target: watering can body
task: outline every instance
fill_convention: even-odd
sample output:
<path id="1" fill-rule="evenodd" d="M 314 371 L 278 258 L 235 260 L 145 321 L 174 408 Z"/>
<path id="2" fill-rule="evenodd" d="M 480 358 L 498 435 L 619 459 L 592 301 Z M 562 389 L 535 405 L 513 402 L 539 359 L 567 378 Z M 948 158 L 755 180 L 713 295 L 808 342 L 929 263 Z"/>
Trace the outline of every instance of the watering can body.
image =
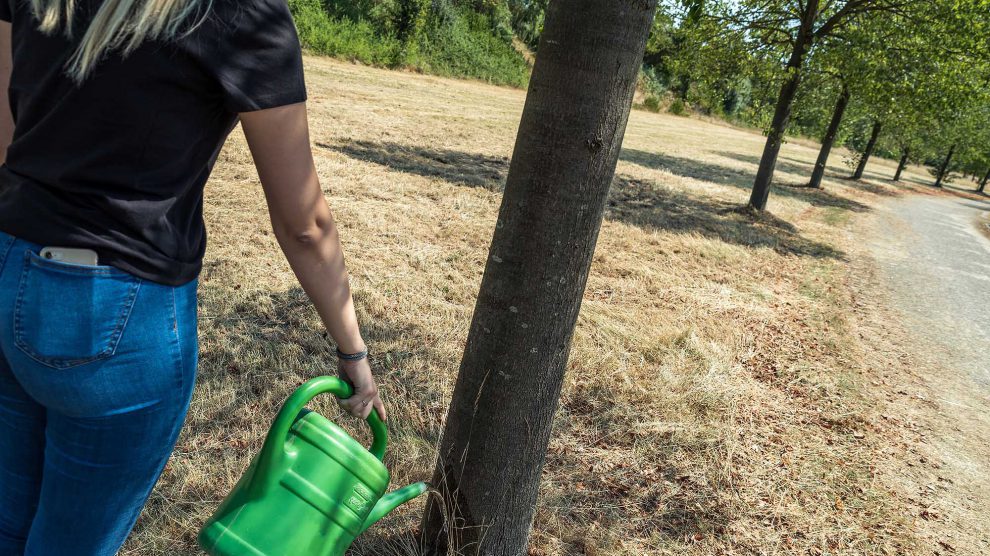
<path id="1" fill-rule="evenodd" d="M 263 448 L 241 479 L 200 533 L 199 542 L 206 552 L 215 556 L 342 556 L 356 537 L 391 510 L 426 491 L 425 483 L 416 483 L 385 496 L 391 476 L 381 461 L 384 454 L 387 435 L 385 427 L 374 411 L 368 419 L 376 440 L 369 451 L 338 426 L 317 413 L 304 410 L 305 404 L 320 393 L 331 392 L 344 399 L 351 395 L 350 385 L 334 377 L 321 377 L 304 384 L 286 402 L 270 432 Z"/>

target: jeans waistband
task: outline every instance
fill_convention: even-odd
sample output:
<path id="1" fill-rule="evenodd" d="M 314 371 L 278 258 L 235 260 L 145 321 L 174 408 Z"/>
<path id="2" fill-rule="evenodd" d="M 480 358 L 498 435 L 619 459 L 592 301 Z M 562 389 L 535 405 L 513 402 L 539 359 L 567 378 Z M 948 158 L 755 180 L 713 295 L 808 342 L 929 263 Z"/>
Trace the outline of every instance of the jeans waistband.
<path id="1" fill-rule="evenodd" d="M 38 255 L 45 246 L 22 239 L 0 230 L 0 272 L 4 271 L 15 260 L 22 260 L 26 251 Z M 174 288 L 177 292 L 189 290 L 195 292 L 198 286 L 198 278 L 179 286 L 172 286 L 148 281 L 122 269 L 115 267 L 103 265 L 97 267 L 115 273 L 124 273 L 149 285 L 160 286 L 166 288 Z"/>

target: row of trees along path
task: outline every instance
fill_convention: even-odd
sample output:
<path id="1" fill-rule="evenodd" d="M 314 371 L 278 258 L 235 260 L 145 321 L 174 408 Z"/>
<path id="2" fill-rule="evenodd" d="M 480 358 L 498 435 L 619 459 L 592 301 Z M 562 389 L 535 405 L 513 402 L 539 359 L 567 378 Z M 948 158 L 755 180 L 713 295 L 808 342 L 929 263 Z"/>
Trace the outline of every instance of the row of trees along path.
<path id="1" fill-rule="evenodd" d="M 554 414 L 557 408 L 571 341 L 620 150 L 657 0 L 550 0 L 492 244 L 443 435 L 434 480 L 441 494 L 428 502 L 423 524 L 423 542 L 431 552 L 504 556 L 525 555 Z"/>
<path id="2" fill-rule="evenodd" d="M 797 100 L 835 106 L 822 137 L 822 146 L 808 185 L 820 188 L 831 151 L 851 102 L 870 122 L 869 140 L 861 151 L 852 179 L 860 179 L 884 132 L 894 137 L 902 155 L 894 179 L 899 179 L 911 156 L 936 144 L 943 145 L 941 152 L 923 156 L 936 158 L 934 186 L 941 186 L 953 166 L 954 157 L 963 157 L 971 167 L 990 168 L 990 107 L 990 42 L 986 36 L 990 28 L 990 3 L 985 0 L 707 0 L 690 0 L 679 31 L 685 33 L 738 35 L 741 39 L 731 44 L 769 53 L 762 59 L 787 61 L 783 68 L 773 71 L 780 86 L 749 203 L 758 212 L 766 208 L 780 150 Z M 700 40 L 699 48 L 719 49 L 720 40 Z M 831 102 L 815 91 L 835 91 Z M 812 90 L 802 92 L 802 82 L 811 80 Z M 720 55 L 731 57 L 734 51 L 726 47 Z"/>

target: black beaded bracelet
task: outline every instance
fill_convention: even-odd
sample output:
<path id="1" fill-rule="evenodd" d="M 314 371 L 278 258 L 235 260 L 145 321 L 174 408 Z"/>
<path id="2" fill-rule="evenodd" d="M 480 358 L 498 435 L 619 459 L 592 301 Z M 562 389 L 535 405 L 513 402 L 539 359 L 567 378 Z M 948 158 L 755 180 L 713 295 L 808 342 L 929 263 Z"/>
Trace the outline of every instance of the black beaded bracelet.
<path id="1" fill-rule="evenodd" d="M 368 357 L 368 351 L 367 349 L 357 353 L 351 354 L 346 354 L 341 351 L 337 347 L 336 352 L 339 359 L 344 361 L 353 362 L 360 361 Z"/>

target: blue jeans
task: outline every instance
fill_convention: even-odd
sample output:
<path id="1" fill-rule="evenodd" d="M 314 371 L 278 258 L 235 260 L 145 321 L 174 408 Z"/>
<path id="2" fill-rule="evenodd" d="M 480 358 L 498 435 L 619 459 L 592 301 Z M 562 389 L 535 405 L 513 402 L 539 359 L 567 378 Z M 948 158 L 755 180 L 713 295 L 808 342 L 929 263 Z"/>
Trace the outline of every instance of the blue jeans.
<path id="1" fill-rule="evenodd" d="M 38 256 L 41 247 L 0 232 L 0 556 L 113 556 L 125 541 L 173 449 L 188 408 L 194 384 L 197 360 L 196 282 L 178 288 L 155 284 L 111 267 L 90 267 L 49 261 Z"/>

